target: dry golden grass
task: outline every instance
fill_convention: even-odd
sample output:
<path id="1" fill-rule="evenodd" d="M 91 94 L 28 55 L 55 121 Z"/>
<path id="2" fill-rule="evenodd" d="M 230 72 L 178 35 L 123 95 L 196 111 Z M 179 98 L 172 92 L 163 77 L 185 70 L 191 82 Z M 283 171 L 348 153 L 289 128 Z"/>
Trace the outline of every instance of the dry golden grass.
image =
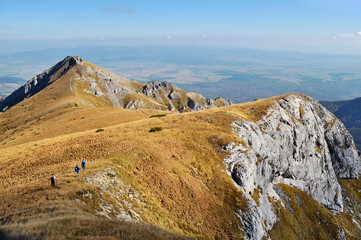
<path id="1" fill-rule="evenodd" d="M 109 163 L 115 166 L 122 166 L 119 170 L 120 176 L 141 193 L 148 207 L 138 206 L 142 209 L 141 216 L 149 223 L 156 224 L 162 228 L 194 236 L 217 236 L 224 239 L 234 238 L 240 234 L 238 227 L 239 221 L 234 214 L 229 214 L 239 209 L 245 204 L 239 191 L 234 186 L 231 180 L 224 171 L 223 159 L 219 147 L 232 141 L 237 143 L 237 138 L 231 131 L 229 124 L 234 118 L 223 111 L 212 113 L 194 113 L 178 115 L 172 115 L 161 118 L 149 118 L 106 128 L 104 132 L 98 133 L 94 131 L 73 134 L 44 140 L 40 146 L 34 146 L 33 142 L 0 150 L 3 154 L 1 160 L 0 189 L 6 192 L 25 184 L 40 182 L 45 185 L 48 177 L 54 172 L 62 179 L 67 177 L 73 170 L 74 164 L 79 164 L 82 159 L 86 159 L 91 170 Z M 154 126 L 162 126 L 164 131 L 153 133 L 147 132 Z M 21 153 L 26 149 L 26 154 Z M 135 158 L 134 153 L 139 154 Z M 230 226 L 229 222 L 235 223 Z"/>
<path id="2" fill-rule="evenodd" d="M 304 192 L 284 184 L 277 184 L 286 194 L 291 200 L 288 204 L 292 211 L 283 208 L 279 202 L 275 202 L 274 205 L 277 210 L 277 214 L 280 218 L 282 220 L 277 223 L 269 233 L 271 239 L 338 239 L 338 231 L 345 226 L 347 230 L 345 232 L 347 239 L 359 239 L 361 233 L 351 220 L 352 218 L 349 213 L 345 212 L 334 214 L 321 205 L 314 199 Z M 358 184 L 360 188 L 361 180 L 340 180 L 345 184 L 351 181 Z M 346 187 L 347 192 L 351 190 L 352 188 Z M 359 208 L 357 202 L 354 207 Z M 358 192 L 358 196 L 360 199 L 361 194 Z"/>
<path id="3" fill-rule="evenodd" d="M 69 184 L 61 179 L 58 182 L 58 189 L 53 189 L 39 182 L 34 184 L 26 185 L 17 188 L 16 191 L 10 191 L 6 192 L 7 204 L 1 203 L 0 207 L 1 213 L 0 239 L 104 239 L 190 239 L 187 237 L 166 231 L 151 225 L 140 223 L 127 222 L 109 219 L 91 214 L 84 210 L 83 204 L 66 201 L 66 197 L 69 192 L 81 191 L 85 188 L 77 182 L 74 184 Z M 4 194 L 0 199 L 4 200 Z M 88 192 L 93 189 L 87 189 Z"/>
<path id="4" fill-rule="evenodd" d="M 193 113 L 173 114 L 160 118 L 148 118 L 160 111 L 138 111 L 108 108 L 94 108 L 74 107 L 53 112 L 39 121 L 31 122 L 31 128 L 40 131 L 39 135 L 21 136 L 0 148 L 0 207 L 1 223 L 7 223 L 2 229 L 4 234 L 20 231 L 21 234 L 40 234 L 40 229 L 45 229 L 50 237 L 56 230 L 66 240 L 68 236 L 80 238 L 103 237 L 102 229 L 95 214 L 96 202 L 83 204 L 68 200 L 81 193 L 89 191 L 100 197 L 99 189 L 84 183 L 80 178 L 94 173 L 105 167 L 113 167 L 119 177 L 137 191 L 145 205 L 134 202 L 143 220 L 164 230 L 199 238 L 212 239 L 242 239 L 241 224 L 233 212 L 247 209 L 247 203 L 226 172 L 223 162 L 226 152 L 220 148 L 230 142 L 245 143 L 233 133 L 230 126 L 231 122 L 238 119 L 256 121 L 262 117 L 277 97 L 233 106 Z M 335 216 L 305 193 L 284 185 L 279 185 L 292 200 L 293 214 L 275 202 L 280 220 L 269 234 L 274 239 L 307 239 L 314 234 L 320 238 L 330 236 L 335 233 L 334 227 L 345 221 L 349 229 L 353 227 L 350 215 L 342 214 Z M 123 230 L 112 232 L 123 224 L 116 221 L 102 219 L 107 227 L 104 234 L 104 240 L 113 233 L 120 238 Z M 357 196 L 361 202 L 360 193 L 356 190 L 361 181 L 343 182 L 348 194 Z M 84 159 L 87 161 L 87 171 L 78 176 L 73 173 L 73 167 Z M 58 189 L 51 189 L 47 180 L 53 172 L 58 178 Z M 81 233 L 70 232 L 63 226 L 75 226 Z M 9 119 L 16 114 L 15 110 L 0 116 Z M 162 131 L 152 133 L 148 130 L 157 126 L 162 127 Z M 297 193 L 304 205 L 298 206 L 295 197 Z M 55 227 L 44 224 L 47 220 L 56 222 Z M 104 132 L 95 133 L 99 127 L 106 128 Z M 80 227 L 89 223 L 93 230 Z M 320 220 L 327 221 L 327 224 L 315 225 Z M 158 231 L 165 235 L 169 234 L 153 228 L 149 232 Z M 33 145 L 41 138 L 41 146 Z M 253 196 L 258 199 L 259 191 Z M 22 233 L 19 229 L 26 229 Z"/>
<path id="5" fill-rule="evenodd" d="M 38 117 L 33 115 L 28 115 L 18 119 L 17 118 L 13 119 L 12 111 L 6 112 L 0 127 L 0 148 L 4 148 L 29 142 L 38 141 L 57 136 L 66 135 L 72 133 L 79 132 L 111 126 L 118 124 L 149 118 L 151 115 L 163 113 L 165 111 L 149 110 L 136 111 L 125 109 L 108 107 L 102 108 L 80 107 L 71 106 L 72 107 L 61 109 L 55 112 L 42 114 Z"/>

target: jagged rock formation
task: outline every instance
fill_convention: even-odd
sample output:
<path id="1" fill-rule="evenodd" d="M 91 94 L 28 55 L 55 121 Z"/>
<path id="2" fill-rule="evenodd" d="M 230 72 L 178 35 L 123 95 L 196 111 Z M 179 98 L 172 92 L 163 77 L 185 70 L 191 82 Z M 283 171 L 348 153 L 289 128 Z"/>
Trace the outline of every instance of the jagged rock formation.
<path id="1" fill-rule="evenodd" d="M 181 112 L 181 111 L 185 110 L 187 106 L 193 111 L 198 111 L 206 109 L 218 107 L 231 105 L 232 103 L 230 101 L 226 101 L 221 98 L 214 99 L 207 99 L 200 94 L 192 92 L 188 92 L 178 88 L 174 85 L 166 81 L 161 83 L 159 82 L 153 81 L 148 83 L 143 87 L 142 92 L 144 95 L 152 97 L 158 102 L 167 105 L 169 110 L 173 110 L 176 109 Z"/>
<path id="2" fill-rule="evenodd" d="M 133 81 L 120 76 L 88 62 L 78 57 L 68 56 L 64 60 L 30 80 L 0 103 L 0 111 L 6 110 L 26 99 L 40 92 L 56 82 L 62 82 L 67 85 L 68 91 L 62 91 L 72 96 L 76 104 L 95 107 L 100 106 L 106 106 L 121 107 L 131 109 L 146 109 L 175 110 L 180 112 L 189 111 L 195 111 L 222 106 L 226 106 L 232 103 L 221 99 L 207 99 L 199 94 L 185 91 L 178 88 L 168 82 L 151 82 L 146 84 Z"/>
<path id="3" fill-rule="evenodd" d="M 317 102 L 307 96 L 292 94 L 277 100 L 268 110 L 266 115 L 256 122 L 248 121 L 237 121 L 233 123 L 234 132 L 245 142 L 237 145 L 233 143 L 226 146 L 230 153 L 225 162 L 230 174 L 235 182 L 244 192 L 252 204 L 249 212 L 239 212 L 248 235 L 250 239 L 262 239 L 278 220 L 274 211 L 272 201 L 282 201 L 276 184 L 283 183 L 299 189 L 308 193 L 316 200 L 327 208 L 338 212 L 344 209 L 340 183 L 339 185 L 337 178 L 357 178 L 361 171 L 361 159 L 360 154 L 356 149 L 351 136 L 340 121 Z"/>

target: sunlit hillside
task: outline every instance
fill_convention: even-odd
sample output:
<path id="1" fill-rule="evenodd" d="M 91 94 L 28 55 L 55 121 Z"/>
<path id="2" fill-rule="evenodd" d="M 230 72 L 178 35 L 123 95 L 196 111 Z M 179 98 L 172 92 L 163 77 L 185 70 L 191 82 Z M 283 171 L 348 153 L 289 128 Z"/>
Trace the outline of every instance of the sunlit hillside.
<path id="1" fill-rule="evenodd" d="M 0 190 L 1 235 L 5 237 L 43 236 L 47 239 L 67 239 L 71 238 L 88 239 L 112 239 L 130 236 L 141 239 L 194 237 L 198 238 L 241 239 L 245 236 L 241 218 L 235 214 L 239 210 L 248 211 L 249 203 L 227 172 L 223 161 L 228 152 L 221 148 L 231 142 L 242 144 L 244 140 L 233 133 L 231 123 L 236 120 L 259 121 L 278 97 L 249 103 L 191 113 L 174 114 L 168 113 L 154 117 L 159 111 L 129 110 L 104 107 L 94 108 L 79 106 L 60 109 L 43 118 L 27 123 L 19 123 L 11 135 L 5 131 L 0 152 Z M 305 193 L 287 185 L 279 185 L 289 199 L 292 210 L 275 202 L 279 221 L 269 233 L 273 240 L 289 236 L 293 239 L 312 239 L 315 235 L 320 239 L 332 238 L 337 232 L 338 226 L 343 226 L 348 230 L 347 235 L 351 240 L 360 233 L 353 220 L 352 214 L 348 212 L 334 214 Z M 345 196 L 361 202 L 360 180 L 341 180 Z M 0 113 L 0 117 L 10 124 L 20 118 L 19 113 L 10 109 L 7 113 Z M 74 174 L 74 167 L 83 160 L 87 160 L 87 171 Z M 57 188 L 52 189 L 48 180 L 53 173 L 57 178 Z M 155 126 L 161 131 L 150 132 Z M 359 206 L 350 203 L 358 212 Z M 252 197 L 257 201 L 257 192 Z M 38 114 L 33 109 L 30 113 Z M 100 128 L 105 130 L 96 132 Z"/>

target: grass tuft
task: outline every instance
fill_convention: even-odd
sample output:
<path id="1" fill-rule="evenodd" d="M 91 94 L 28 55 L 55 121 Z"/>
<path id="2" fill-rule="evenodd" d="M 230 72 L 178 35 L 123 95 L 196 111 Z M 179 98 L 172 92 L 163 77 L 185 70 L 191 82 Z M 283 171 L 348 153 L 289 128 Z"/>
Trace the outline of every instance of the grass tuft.
<path id="1" fill-rule="evenodd" d="M 159 117 L 164 117 L 168 115 L 165 114 L 158 114 L 150 116 L 150 118 Z"/>
<path id="2" fill-rule="evenodd" d="M 150 129 L 149 132 L 153 132 L 162 131 L 163 128 L 161 127 L 154 127 Z"/>

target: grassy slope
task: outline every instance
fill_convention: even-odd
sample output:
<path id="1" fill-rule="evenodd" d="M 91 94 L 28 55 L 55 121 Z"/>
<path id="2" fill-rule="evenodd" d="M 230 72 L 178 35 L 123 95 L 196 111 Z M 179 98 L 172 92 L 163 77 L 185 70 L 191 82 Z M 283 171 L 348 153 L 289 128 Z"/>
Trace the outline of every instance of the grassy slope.
<path id="1" fill-rule="evenodd" d="M 114 116 L 111 124 L 102 133 L 95 133 L 94 129 L 86 132 L 82 132 L 93 127 L 80 117 L 73 117 L 78 112 L 92 112 L 84 107 L 66 114 L 59 114 L 65 122 L 75 122 L 67 128 L 70 133 L 66 135 L 52 134 L 44 137 L 39 146 L 35 146 L 31 139 L 19 140 L 20 145 L 14 143 L 0 149 L 0 203 L 1 223 L 8 223 L 0 228 L 6 233 L 15 232 L 42 234 L 51 237 L 55 230 L 61 236 L 96 236 L 100 234 L 111 236 L 115 226 L 121 225 L 127 228 L 124 223 L 111 220 L 105 222 L 108 230 L 101 230 L 99 221 L 95 214 L 99 198 L 105 198 L 96 187 L 83 183 L 82 177 L 92 174 L 105 167 L 113 166 L 118 177 L 129 184 L 138 192 L 145 205 L 135 203 L 137 213 L 148 223 L 153 224 L 165 230 L 202 238 L 239 239 L 244 234 L 238 229 L 241 224 L 233 212 L 247 209 L 247 203 L 226 172 L 223 163 L 223 159 L 226 153 L 220 147 L 230 142 L 243 142 L 232 131 L 229 124 L 234 120 L 241 117 L 248 120 L 257 121 L 272 103 L 272 98 L 249 103 L 194 113 L 175 114 L 160 118 L 150 118 L 140 111 L 122 111 L 115 113 L 108 109 L 103 112 L 102 107 L 95 115 L 99 123 L 109 115 Z M 302 196 L 302 201 L 307 207 L 297 208 L 297 214 L 292 214 L 285 208 L 278 206 L 280 221 L 270 233 L 273 239 L 285 239 L 289 236 L 306 239 L 313 235 L 306 235 L 303 223 L 307 222 L 308 234 L 318 233 L 320 237 L 333 237 L 338 226 L 343 221 L 350 230 L 349 236 L 357 234 L 349 215 L 345 214 L 334 215 L 307 195 L 291 187 L 283 186 L 287 194 L 291 196 L 295 192 Z M 360 180 L 348 181 L 341 180 L 347 191 L 361 199 L 359 190 Z M 82 159 L 87 159 L 89 170 L 79 176 L 72 175 L 74 164 L 79 164 Z M 57 173 L 59 189 L 54 190 L 49 187 L 47 180 L 52 173 Z M 95 197 L 92 201 L 75 202 L 68 199 L 80 198 L 86 192 L 92 192 Z M 50 127 L 51 119 L 47 121 L 43 120 L 34 123 L 34 129 L 38 124 Z M 320 218 L 314 218 L 318 212 L 322 213 L 324 224 L 315 224 Z M 71 233 L 61 225 L 65 222 L 75 227 Z M 152 133 L 148 131 L 155 126 L 163 127 L 163 131 Z M 170 236 L 155 227 L 148 231 Z M 93 226 L 92 231 L 85 232 L 88 223 Z M 82 129 L 75 128 L 79 125 L 88 125 Z M 41 133 L 50 132 L 45 127 Z M 130 229 L 138 229 L 132 225 Z"/>

